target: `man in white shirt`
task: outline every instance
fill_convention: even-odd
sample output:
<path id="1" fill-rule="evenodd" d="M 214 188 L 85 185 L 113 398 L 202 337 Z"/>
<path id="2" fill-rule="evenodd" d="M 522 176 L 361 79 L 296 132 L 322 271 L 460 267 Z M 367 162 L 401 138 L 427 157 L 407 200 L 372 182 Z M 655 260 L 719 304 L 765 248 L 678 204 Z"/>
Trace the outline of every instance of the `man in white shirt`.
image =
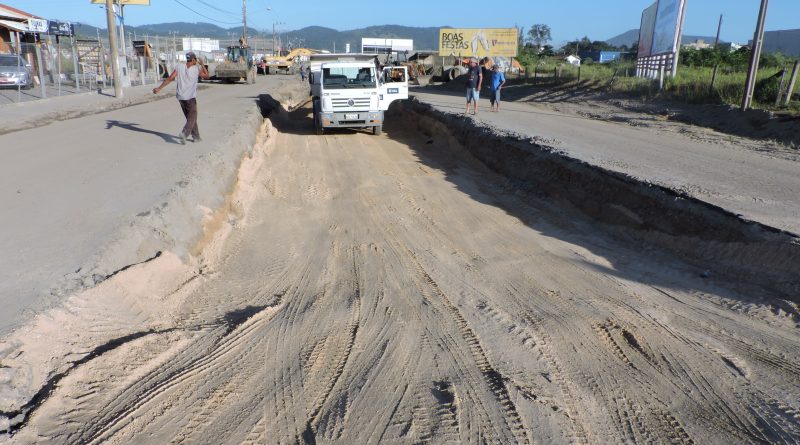
<path id="1" fill-rule="evenodd" d="M 198 78 L 208 79 L 209 75 L 203 64 L 198 63 L 196 55 L 191 51 L 186 54 L 186 64 L 178 64 L 172 74 L 166 79 L 162 83 L 159 87 L 153 89 L 153 94 L 157 93 L 172 81 L 177 79 L 177 90 L 176 95 L 186 119 L 186 123 L 179 136 L 181 144 L 185 144 L 187 137 L 191 135 L 195 143 L 201 140 L 197 123 L 197 112 L 196 93 Z"/>

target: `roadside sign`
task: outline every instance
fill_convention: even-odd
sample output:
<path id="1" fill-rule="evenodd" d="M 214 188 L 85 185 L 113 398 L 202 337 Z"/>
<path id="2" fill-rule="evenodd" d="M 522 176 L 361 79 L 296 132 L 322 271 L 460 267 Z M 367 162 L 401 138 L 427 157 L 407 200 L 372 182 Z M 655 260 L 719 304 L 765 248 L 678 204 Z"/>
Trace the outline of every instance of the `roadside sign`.
<path id="1" fill-rule="evenodd" d="M 48 30 L 48 34 L 52 35 L 63 36 L 70 36 L 74 35 L 74 28 L 72 24 L 68 22 L 49 21 Z"/>
<path id="2" fill-rule="evenodd" d="M 490 28 L 464 29 L 442 28 L 439 34 L 439 55 L 444 56 L 477 57 L 516 57 L 518 46 L 518 28 Z"/>
<path id="3" fill-rule="evenodd" d="M 658 4 L 654 3 L 643 11 L 640 29 L 639 37 L 638 52 L 637 57 L 646 57 L 651 55 L 651 51 Z"/>
<path id="4" fill-rule="evenodd" d="M 28 28 L 30 32 L 42 33 L 46 33 L 48 30 L 48 21 L 43 19 L 37 19 L 29 18 L 28 21 Z"/>
<path id="5" fill-rule="evenodd" d="M 651 55 L 673 53 L 677 51 L 680 39 L 679 30 L 686 0 L 659 0 L 658 3 L 651 50 Z"/>

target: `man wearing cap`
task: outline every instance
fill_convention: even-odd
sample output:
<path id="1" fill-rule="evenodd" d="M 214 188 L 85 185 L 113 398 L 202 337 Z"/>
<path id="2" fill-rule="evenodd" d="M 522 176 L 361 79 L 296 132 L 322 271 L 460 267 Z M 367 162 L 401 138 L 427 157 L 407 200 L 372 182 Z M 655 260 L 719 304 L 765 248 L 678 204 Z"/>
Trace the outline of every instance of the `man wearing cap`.
<path id="1" fill-rule="evenodd" d="M 467 102 L 465 114 L 469 114 L 470 103 L 473 102 L 473 110 L 472 114 L 477 114 L 479 95 L 482 85 L 483 76 L 481 68 L 478 65 L 478 59 L 474 58 L 470 58 L 466 76 L 466 88 L 467 90 L 466 94 Z"/>
<path id="2" fill-rule="evenodd" d="M 182 110 L 186 118 L 186 122 L 179 136 L 181 144 L 185 144 L 187 136 L 191 135 L 195 143 L 201 140 L 197 123 L 197 112 L 196 93 L 198 78 L 208 79 L 209 75 L 203 64 L 198 64 L 196 55 L 191 51 L 186 54 L 186 64 L 178 64 L 176 68 L 168 78 L 164 80 L 160 86 L 153 89 L 153 94 L 157 93 L 172 81 L 177 79 L 177 89 L 176 96 L 180 104 Z"/>

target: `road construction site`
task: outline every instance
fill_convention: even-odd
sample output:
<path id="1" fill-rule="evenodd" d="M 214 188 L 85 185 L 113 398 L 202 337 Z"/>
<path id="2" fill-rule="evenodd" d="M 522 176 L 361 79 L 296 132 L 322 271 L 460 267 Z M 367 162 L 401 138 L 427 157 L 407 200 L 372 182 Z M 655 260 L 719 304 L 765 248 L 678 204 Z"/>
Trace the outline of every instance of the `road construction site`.
<path id="1" fill-rule="evenodd" d="M 339 128 L 316 136 L 307 84 L 273 75 L 252 85 L 210 85 L 199 93 L 202 144 L 182 146 L 170 143 L 180 124 L 174 99 L 152 101 L 94 114 L 71 105 L 74 117 L 0 135 L 3 154 L 25 168 L 3 165 L 2 205 L 14 216 L 2 221 L 2 304 L 15 312 L 4 316 L 0 352 L 0 443 L 678 443 L 797 443 L 800 439 L 800 216 L 800 166 L 786 151 L 770 152 L 714 132 L 701 141 L 683 133 L 579 117 L 528 104 L 505 104 L 500 112 L 463 116 L 463 96 L 440 88 L 418 89 L 388 110 L 382 135 Z M 64 143 L 82 137 L 82 146 Z"/>

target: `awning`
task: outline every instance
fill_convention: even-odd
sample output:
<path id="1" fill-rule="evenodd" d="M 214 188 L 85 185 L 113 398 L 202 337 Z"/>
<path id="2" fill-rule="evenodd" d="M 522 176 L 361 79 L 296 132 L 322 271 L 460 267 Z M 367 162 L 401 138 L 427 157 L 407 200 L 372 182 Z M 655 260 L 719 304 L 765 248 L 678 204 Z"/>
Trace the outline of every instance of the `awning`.
<path id="1" fill-rule="evenodd" d="M 11 18 L 17 19 L 26 20 L 30 18 L 40 18 L 36 16 L 17 9 L 9 7 L 4 5 L 0 5 L 0 17 Z"/>
<path id="2" fill-rule="evenodd" d="M 7 20 L 0 20 L 0 26 L 14 31 L 27 33 L 29 32 L 27 23 Z"/>

